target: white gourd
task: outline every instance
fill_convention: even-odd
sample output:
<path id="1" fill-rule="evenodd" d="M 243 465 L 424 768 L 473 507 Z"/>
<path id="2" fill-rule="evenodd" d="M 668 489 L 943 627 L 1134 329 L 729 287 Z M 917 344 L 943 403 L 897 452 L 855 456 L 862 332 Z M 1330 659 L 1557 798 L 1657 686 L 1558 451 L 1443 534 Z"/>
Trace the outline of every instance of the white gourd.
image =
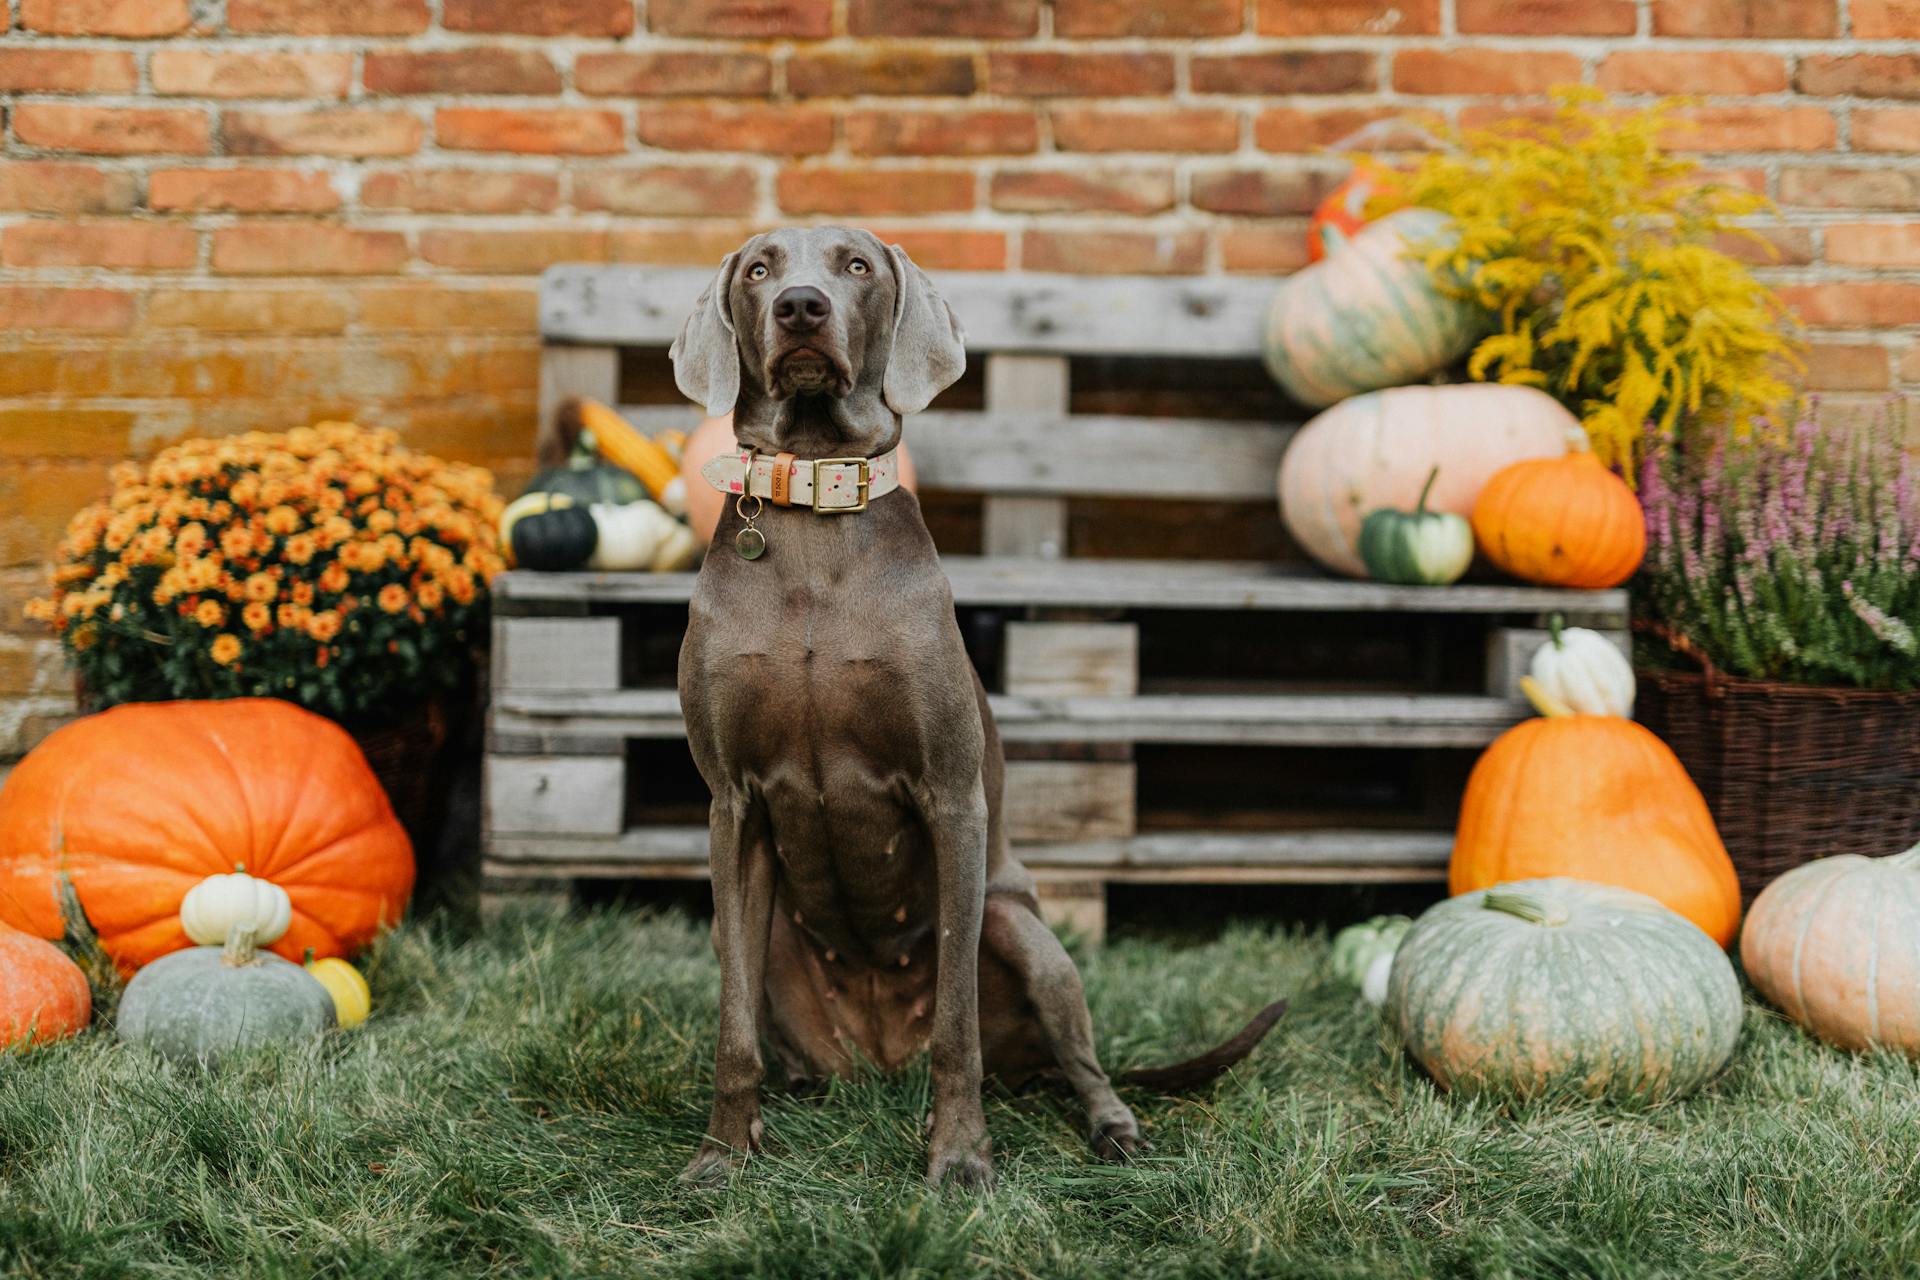
<path id="1" fill-rule="evenodd" d="M 653 502 L 638 501 L 624 504 L 593 504 L 590 508 L 599 532 L 597 547 L 588 563 L 589 568 L 601 571 L 627 571 L 648 569 L 658 554 L 662 540 L 677 523 Z"/>
<path id="2" fill-rule="evenodd" d="M 1530 676 L 1548 696 L 1575 714 L 1631 718 L 1637 689 L 1630 661 L 1611 640 L 1597 632 L 1583 628 L 1561 628 L 1556 621 L 1552 638 L 1535 652 L 1530 663 Z"/>
<path id="3" fill-rule="evenodd" d="M 234 928 L 245 925 L 253 929 L 255 942 L 264 947 L 280 939 L 291 925 L 291 899 L 285 890 L 272 882 L 238 871 L 208 877 L 186 893 L 179 912 L 183 929 L 195 943 L 206 946 L 223 946 Z"/>
<path id="4" fill-rule="evenodd" d="M 675 520 L 672 530 L 665 536 L 650 568 L 655 572 L 677 572 L 691 567 L 699 557 L 700 543 L 689 527 Z"/>

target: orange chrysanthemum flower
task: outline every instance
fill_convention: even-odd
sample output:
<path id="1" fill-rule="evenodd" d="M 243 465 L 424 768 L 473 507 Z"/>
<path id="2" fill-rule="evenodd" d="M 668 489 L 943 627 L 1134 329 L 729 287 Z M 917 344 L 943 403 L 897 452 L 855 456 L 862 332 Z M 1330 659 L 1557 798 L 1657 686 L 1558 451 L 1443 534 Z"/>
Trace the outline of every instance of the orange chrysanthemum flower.
<path id="1" fill-rule="evenodd" d="M 237 661 L 244 649 L 239 638 L 229 633 L 223 633 L 215 637 L 209 648 L 209 656 L 219 665 L 228 666 Z"/>
<path id="2" fill-rule="evenodd" d="M 382 588 L 377 597 L 377 603 L 382 610 L 390 614 L 397 614 L 406 609 L 410 602 L 409 594 L 404 587 L 396 583 L 391 583 Z"/>

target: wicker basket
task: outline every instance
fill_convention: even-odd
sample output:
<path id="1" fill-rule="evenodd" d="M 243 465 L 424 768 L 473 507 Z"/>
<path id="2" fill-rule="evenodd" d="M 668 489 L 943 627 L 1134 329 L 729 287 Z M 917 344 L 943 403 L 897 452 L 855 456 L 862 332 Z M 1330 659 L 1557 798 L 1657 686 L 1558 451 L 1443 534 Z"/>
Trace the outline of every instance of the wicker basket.
<path id="1" fill-rule="evenodd" d="M 1705 672 L 1640 671 L 1636 717 L 1671 746 L 1705 796 L 1736 869 L 1745 902 L 1786 870 L 1817 858 L 1846 853 L 1880 856 L 1920 840 L 1920 692 L 1893 693 L 1784 684 L 1735 678 L 1710 669 Z"/>
<path id="2" fill-rule="evenodd" d="M 394 725 L 375 730 L 353 732 L 353 736 L 387 794 L 396 814 L 418 850 L 430 838 L 437 819 L 435 800 L 437 767 L 449 733 L 445 711 L 438 702 L 428 702 L 409 718 Z"/>

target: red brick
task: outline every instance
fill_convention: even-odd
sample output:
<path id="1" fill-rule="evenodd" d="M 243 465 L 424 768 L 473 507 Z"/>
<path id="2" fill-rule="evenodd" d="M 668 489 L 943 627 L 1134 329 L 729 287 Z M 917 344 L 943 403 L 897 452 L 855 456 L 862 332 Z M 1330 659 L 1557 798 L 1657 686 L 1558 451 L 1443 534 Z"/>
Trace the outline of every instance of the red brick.
<path id="1" fill-rule="evenodd" d="M 1893 168 L 1845 168 L 1811 167 L 1782 169 L 1779 181 L 1779 201 L 1785 205 L 1827 208 L 1854 208 L 1896 211 L 1920 211 L 1920 172 Z"/>
<path id="2" fill-rule="evenodd" d="M 1286 274 L 1308 265 L 1309 228 L 1304 221 L 1281 221 L 1272 223 L 1243 224 L 1227 227 L 1219 233 L 1221 265 L 1228 272 L 1255 274 Z"/>
<path id="3" fill-rule="evenodd" d="M 368 35 L 391 36 L 416 34 L 427 30 L 430 17 L 427 0 L 227 0 L 227 29 L 237 33 L 268 33 L 302 35 Z"/>
<path id="4" fill-rule="evenodd" d="M 1879 267 L 1920 267 L 1920 223 L 1849 223 L 1830 225 L 1824 229 L 1825 258 L 1828 263 Z"/>
<path id="5" fill-rule="evenodd" d="M 1707 165 L 1697 171 L 1698 178 L 1703 182 L 1745 189 L 1759 195 L 1766 195 L 1768 191 L 1768 175 L 1766 169 L 1753 167 L 1727 167 Z"/>
<path id="6" fill-rule="evenodd" d="M 1811 327 L 1866 328 L 1893 327 L 1920 323 L 1920 284 L 1883 281 L 1778 285 L 1776 289 L 1782 300 Z"/>
<path id="7" fill-rule="evenodd" d="M 1318 111 L 1276 107 L 1262 112 L 1254 120 L 1254 138 L 1260 149 L 1277 152 L 1309 152 L 1347 142 L 1364 129 L 1380 126 L 1366 135 L 1379 150 L 1428 150 L 1438 144 L 1433 130 L 1443 123 L 1435 116 L 1392 108 L 1348 108 Z M 1380 124 L 1384 121 L 1394 122 L 1391 126 Z"/>
<path id="8" fill-rule="evenodd" d="M 848 146 L 855 155 L 976 155 L 1033 153 L 1038 147 L 1038 121 L 1029 111 L 913 112 L 891 110 L 849 112 L 844 119 Z"/>
<path id="9" fill-rule="evenodd" d="M 1021 262 L 1022 270 L 1082 274 L 1196 274 L 1205 267 L 1205 241 L 1198 230 L 1158 232 L 1143 230 L 1028 230 L 1021 236 Z"/>
<path id="10" fill-rule="evenodd" d="M 1758 151 L 1773 150 L 1804 151 L 1830 149 L 1837 140 L 1837 125 L 1830 111 L 1818 107 L 1731 106 L 1694 108 L 1681 114 L 1685 124 L 1672 130 L 1667 142 L 1674 151 Z"/>
<path id="11" fill-rule="evenodd" d="M 274 221 L 245 223 L 217 228 L 212 233 L 212 269 L 219 274 L 293 275 L 388 274 L 401 270 L 408 260 L 407 240 L 402 232 L 353 228 L 320 221 Z"/>
<path id="12" fill-rule="evenodd" d="M 296 212 L 305 213 L 330 212 L 342 204 L 326 173 L 291 170 L 249 169 L 168 169 L 154 171 L 149 177 L 149 203 L 155 210 L 200 212 L 217 211 L 260 213 Z"/>
<path id="13" fill-rule="evenodd" d="M 1271 53 L 1192 57 L 1191 80 L 1194 92 L 1242 94 L 1328 94 L 1370 91 L 1377 87 L 1376 58 L 1370 53 L 1357 50 L 1309 50 Z"/>
<path id="14" fill-rule="evenodd" d="M 1392 87 L 1403 92 L 1434 94 L 1519 94 L 1542 93 L 1556 86 L 1581 80 L 1580 58 L 1570 53 L 1519 51 L 1473 48 L 1454 50 L 1409 50 L 1394 55 Z"/>
<path id="15" fill-rule="evenodd" d="M 1847 391 L 1852 390 L 1884 390 L 1891 386 L 1889 348 L 1873 343 L 1853 344 L 1813 344 L 1804 353 L 1806 369 L 1802 379 L 1809 390 Z"/>
<path id="16" fill-rule="evenodd" d="M 669 229 L 623 228 L 612 231 L 608 254 L 612 261 L 716 268 L 723 258 L 762 228 L 747 224 L 694 223 Z"/>
<path id="17" fill-rule="evenodd" d="M 1692 37 L 1823 38 L 1838 34 L 1836 0 L 1652 0 L 1653 33 L 1657 35 Z"/>
<path id="18" fill-rule="evenodd" d="M 1123 169 L 1077 165 L 1072 168 L 1001 170 L 991 176 L 989 200 L 992 207 L 1003 211 L 1037 213 L 1098 211 L 1146 215 L 1172 208 L 1175 201 L 1174 176 L 1168 169 Z"/>
<path id="19" fill-rule="evenodd" d="M 1038 33 L 1039 0 L 849 0 L 848 30 L 855 36 L 968 38 L 975 39 L 1014 39 L 1030 37 Z"/>
<path id="20" fill-rule="evenodd" d="M 1256 13 L 1256 28 L 1261 34 L 1294 36 L 1311 35 L 1399 35 L 1437 34 L 1440 30 L 1440 0 L 1404 0 L 1399 4 L 1388 0 L 1259 0 Z"/>
<path id="21" fill-rule="evenodd" d="M 148 328 L 244 333 L 249 335 L 287 333 L 342 333 L 351 317 L 350 309 L 336 289 L 173 289 L 152 291 L 147 297 L 146 322 Z"/>
<path id="22" fill-rule="evenodd" d="M 105 169 L 84 163 L 44 160 L 22 160 L 0 163 L 0 209 L 53 213 L 115 213 L 129 211 L 138 200 L 138 185 L 133 174 L 121 168 Z"/>
<path id="23" fill-rule="evenodd" d="M 448 288 L 407 285 L 399 287 L 363 287 L 355 290 L 362 327 L 373 330 L 432 332 L 448 329 L 487 329 L 526 333 L 537 327 L 537 291 L 528 287 Z"/>
<path id="24" fill-rule="evenodd" d="M 1920 108 L 1863 108 L 1855 108 L 1851 114 L 1851 132 L 1852 148 L 1857 151 L 1896 152 L 1920 152 Z"/>
<path id="25" fill-rule="evenodd" d="M 1637 11 L 1633 0 L 1456 0 L 1456 27 L 1462 34 L 1583 35 L 1633 35 L 1637 28 Z"/>
<path id="26" fill-rule="evenodd" d="M 138 85 L 137 68 L 132 54 L 121 52 L 35 47 L 0 48 L 0 91 L 32 93 L 128 93 Z"/>
<path id="27" fill-rule="evenodd" d="M 799 97 L 845 97 L 863 95 L 898 95 L 931 96 L 966 95 L 975 92 L 976 82 L 973 58 L 968 54 L 935 52 L 885 45 L 853 52 L 795 54 L 787 64 L 787 90 Z"/>
<path id="28" fill-rule="evenodd" d="M 1878 39 L 1911 40 L 1920 32 L 1920 0 L 1852 0 L 1850 10 L 1853 35 L 1859 39 Z"/>
<path id="29" fill-rule="evenodd" d="M 1814 259 L 1812 229 L 1805 226 L 1791 226 L 1775 223 L 1762 226 L 1745 228 L 1743 233 L 1729 231 L 1714 240 L 1715 247 L 1742 262 L 1758 266 L 1786 266 L 1811 264 Z"/>
<path id="30" fill-rule="evenodd" d="M 989 53 L 989 85 L 992 92 L 1016 96 L 1082 96 L 1157 95 L 1173 92 L 1175 71 L 1171 57 L 1163 53 L 1101 53 L 997 52 Z"/>
<path id="31" fill-rule="evenodd" d="M 721 106 L 676 104 L 645 108 L 636 117 L 639 141 L 650 146 L 672 150 L 719 151 L 747 151 L 769 154 L 809 154 L 827 151 L 833 144 L 833 118 L 830 113 L 814 109 L 754 104 Z"/>
<path id="32" fill-rule="evenodd" d="M 666 51 L 642 53 L 584 53 L 577 56 L 574 68 L 575 87 L 584 94 L 624 96 L 765 96 L 771 89 L 771 64 L 763 56 L 744 54 Z"/>
<path id="33" fill-rule="evenodd" d="M 572 109 L 534 110 L 447 107 L 436 110 L 435 131 L 439 146 L 459 150 L 552 154 L 612 154 L 625 150 L 624 122 L 616 112 Z"/>
<path id="34" fill-rule="evenodd" d="M 634 30 L 634 0 L 444 0 L 441 23 L 447 30 L 535 35 L 625 36 Z"/>
<path id="35" fill-rule="evenodd" d="M 229 155 L 320 155 L 353 157 L 407 155 L 419 150 L 425 130 L 420 118 L 407 112 L 334 108 L 311 111 L 271 112 L 227 110 L 222 117 L 222 138 Z"/>
<path id="36" fill-rule="evenodd" d="M 1815 55 L 1800 59 L 1794 81 L 1796 90 L 1807 95 L 1849 95 L 1865 97 L 1920 99 L 1920 54 L 1856 54 L 1844 56 Z"/>
<path id="37" fill-rule="evenodd" d="M 485 47 L 445 51 L 417 52 L 401 49 L 370 51 L 365 55 L 362 78 L 368 93 L 395 95 L 465 94 L 503 94 L 542 95 L 558 93 L 562 84 L 560 74 L 545 54 L 533 49 Z"/>
<path id="38" fill-rule="evenodd" d="M 169 223 L 125 220 L 79 222 L 31 221 L 12 224 L 0 236 L 0 260 L 9 266 L 32 268 L 71 267 L 102 267 L 129 270 L 166 270 L 192 267 L 197 255 L 198 235 L 192 228 Z"/>
<path id="39" fill-rule="evenodd" d="M 648 22 L 651 30 L 671 35 L 752 38 L 787 36 L 819 39 L 831 34 L 832 0 L 648 0 Z"/>
<path id="40" fill-rule="evenodd" d="M 1233 151 L 1239 143 L 1239 116 L 1234 111 L 1194 108 L 1141 111 L 1089 108 L 1058 108 L 1050 113 L 1055 146 L 1062 151 L 1110 152 L 1114 151 L 1199 153 Z"/>
<path id="41" fill-rule="evenodd" d="M 421 258 L 438 266 L 474 272 L 534 275 L 559 262 L 605 261 L 607 250 L 607 236 L 605 230 L 560 228 L 523 230 L 427 230 L 420 237 Z"/>
<path id="42" fill-rule="evenodd" d="M 1198 172 L 1192 176 L 1190 197 L 1194 207 L 1211 212 L 1248 216 L 1266 216 L 1311 213 L 1330 188 L 1340 179 L 1340 173 L 1269 165 L 1256 168 L 1237 168 Z"/>
<path id="43" fill-rule="evenodd" d="M 174 35 L 185 31 L 192 20 L 188 0 L 20 0 L 20 22 L 27 29 L 53 35 L 146 38 Z"/>
<path id="44" fill-rule="evenodd" d="M 1148 37 L 1153 38 L 1230 35 L 1240 32 L 1243 26 L 1243 0 L 1054 0 L 1054 35 L 1070 37 Z"/>
<path id="45" fill-rule="evenodd" d="M 349 53 L 217 53 L 186 49 L 162 49 L 152 55 L 149 72 L 153 90 L 158 94 L 221 98 L 344 98 L 350 86 L 352 59 Z"/>
<path id="46" fill-rule="evenodd" d="M 368 174 L 361 183 L 359 202 L 364 209 L 404 209 L 419 212 L 468 213 L 548 212 L 559 205 L 559 179 L 557 175 L 504 170 L 425 169 L 413 168 Z"/>
<path id="47" fill-rule="evenodd" d="M 953 212 L 971 210 L 974 205 L 975 177 L 970 171 L 941 169 L 874 169 L 835 167 L 785 169 L 777 177 L 776 194 L 780 209 L 790 213 L 811 213 L 856 216 Z"/>
<path id="48" fill-rule="evenodd" d="M 918 226 L 894 228 L 874 227 L 872 232 L 885 243 L 899 245 L 917 265 L 929 270 L 978 271 L 1005 270 L 1008 260 L 1008 238 L 1003 232 Z"/>
<path id="49" fill-rule="evenodd" d="M 135 312 L 134 295 L 126 291 L 88 288 L 68 289 L 27 286 L 0 286 L 0 329 L 29 330 L 124 331 L 132 326 Z"/>
<path id="50" fill-rule="evenodd" d="M 1900 357 L 1898 367 L 1900 379 L 1909 382 L 1920 382 L 1920 345 L 1908 348 Z"/>
<path id="51" fill-rule="evenodd" d="M 209 150 L 208 116 L 204 110 L 100 107 L 45 103 L 20 103 L 11 110 L 15 139 L 31 147 L 101 154 L 203 154 Z"/>
<path id="52" fill-rule="evenodd" d="M 1668 95 L 1687 94 L 1751 95 L 1783 92 L 1789 84 L 1785 60 L 1778 55 L 1750 50 L 1707 50 L 1703 49 L 1651 50 L 1618 51 L 1607 56 L 1599 69 L 1597 84 L 1610 92 L 1642 93 Z"/>
<path id="53" fill-rule="evenodd" d="M 653 166 L 642 168 L 611 168 L 597 167 L 576 173 L 573 182 L 573 205 L 579 209 L 654 216 L 719 216 L 751 214 L 757 202 L 757 182 L 754 170 L 744 167 L 709 168 L 686 166 Z"/>

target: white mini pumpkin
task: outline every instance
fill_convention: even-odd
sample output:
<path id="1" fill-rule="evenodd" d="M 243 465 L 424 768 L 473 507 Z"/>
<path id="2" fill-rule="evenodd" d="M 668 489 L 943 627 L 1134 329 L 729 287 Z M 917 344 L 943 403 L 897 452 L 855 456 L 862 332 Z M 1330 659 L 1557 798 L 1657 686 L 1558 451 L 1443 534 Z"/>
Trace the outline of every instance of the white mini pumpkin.
<path id="1" fill-rule="evenodd" d="M 1590 629 L 1561 627 L 1556 618 L 1550 639 L 1535 652 L 1528 668 L 1533 681 L 1545 695 L 1574 714 L 1632 718 L 1637 686 L 1629 659 L 1611 639 Z"/>
<path id="2" fill-rule="evenodd" d="M 232 929 L 240 925 L 251 925 L 257 945 L 267 946 L 283 937 L 291 923 L 291 900 L 286 890 L 269 881 L 239 871 L 209 876 L 186 893 L 179 912 L 183 929 L 195 943 L 205 946 L 224 946 Z"/>
<path id="3" fill-rule="evenodd" d="M 650 567 L 653 572 L 675 572 L 690 568 L 698 559 L 702 547 L 691 529 L 676 520 L 672 529 L 663 539 Z"/>
<path id="4" fill-rule="evenodd" d="M 598 543 L 587 567 L 601 571 L 629 571 L 650 569 L 664 541 L 678 522 L 652 501 L 637 501 L 623 504 L 593 504 L 590 509 L 599 531 Z"/>

